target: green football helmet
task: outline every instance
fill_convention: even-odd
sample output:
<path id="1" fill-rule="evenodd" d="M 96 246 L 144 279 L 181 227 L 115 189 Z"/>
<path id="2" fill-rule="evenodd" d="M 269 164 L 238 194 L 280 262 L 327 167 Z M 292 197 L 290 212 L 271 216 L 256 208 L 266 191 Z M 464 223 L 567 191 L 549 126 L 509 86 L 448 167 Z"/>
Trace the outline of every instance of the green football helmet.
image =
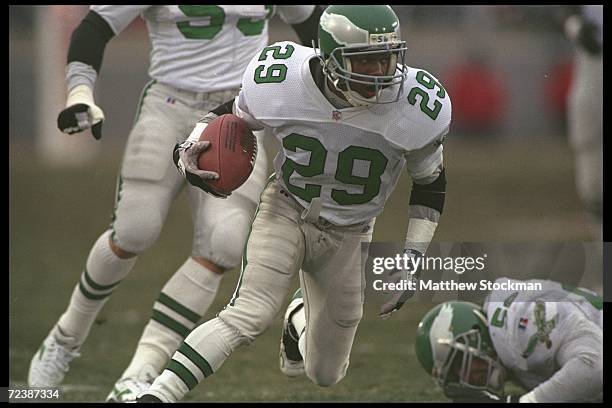
<path id="1" fill-rule="evenodd" d="M 401 96 L 403 85 L 407 75 L 407 68 L 404 64 L 406 49 L 406 42 L 401 40 L 399 19 L 391 8 L 385 5 L 334 5 L 326 8 L 320 19 L 318 31 L 318 46 L 324 74 L 353 106 L 369 106 L 376 103 L 391 103 L 397 101 Z M 383 75 L 368 75 L 353 72 L 350 57 L 361 56 L 378 56 L 389 60 L 387 72 Z M 362 84 L 374 87 L 374 96 L 368 98 L 351 89 L 351 84 Z M 397 85 L 397 91 L 385 96 L 381 95 L 383 90 Z"/>
<path id="2" fill-rule="evenodd" d="M 418 326 L 415 347 L 417 357 L 420 363 L 442 389 L 447 397 L 451 398 L 461 395 L 463 391 L 478 390 L 489 392 L 499 396 L 503 395 L 504 381 L 504 369 L 497 356 L 490 337 L 486 317 L 482 308 L 473 303 L 461 301 L 449 301 L 436 306 L 425 315 Z"/>

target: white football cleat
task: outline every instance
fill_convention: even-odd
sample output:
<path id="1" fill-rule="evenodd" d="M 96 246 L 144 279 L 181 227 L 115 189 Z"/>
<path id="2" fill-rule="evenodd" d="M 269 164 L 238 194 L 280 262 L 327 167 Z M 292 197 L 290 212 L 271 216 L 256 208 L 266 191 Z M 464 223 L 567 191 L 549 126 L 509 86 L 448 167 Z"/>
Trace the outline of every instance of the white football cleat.
<path id="1" fill-rule="evenodd" d="M 33 388 L 52 388 L 60 386 L 65 376 L 69 369 L 70 362 L 75 358 L 81 356 L 78 352 L 79 346 L 70 348 L 58 341 L 52 331 L 43 342 L 31 361 L 28 376 L 28 387 Z"/>
<path id="2" fill-rule="evenodd" d="M 279 362 L 280 360 L 280 369 L 283 374 L 290 377 L 297 377 L 305 373 L 303 358 L 298 347 L 299 336 L 294 326 L 291 321 L 292 316 L 303 308 L 304 304 L 300 288 L 298 289 L 288 307 L 284 317 L 283 330 L 280 345 Z"/>
<path id="3" fill-rule="evenodd" d="M 137 396 L 148 389 L 159 374 L 155 368 L 150 364 L 145 364 L 140 368 L 135 376 L 125 377 L 118 380 L 109 394 L 106 399 L 107 402 L 130 403 L 136 403 Z"/>
<path id="4" fill-rule="evenodd" d="M 112 390 L 106 398 L 106 402 L 125 403 L 135 403 L 138 395 L 147 390 L 151 386 L 152 382 L 135 378 L 122 378 L 116 382 Z"/>

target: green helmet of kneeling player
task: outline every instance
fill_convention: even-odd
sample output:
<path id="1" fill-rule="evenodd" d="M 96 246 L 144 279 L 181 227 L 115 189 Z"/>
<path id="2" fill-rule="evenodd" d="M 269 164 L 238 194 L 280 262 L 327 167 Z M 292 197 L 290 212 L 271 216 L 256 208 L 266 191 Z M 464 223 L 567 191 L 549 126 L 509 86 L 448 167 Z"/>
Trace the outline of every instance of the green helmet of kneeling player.
<path id="1" fill-rule="evenodd" d="M 473 303 L 461 301 L 449 301 L 436 306 L 425 315 L 418 326 L 415 347 L 417 357 L 422 366 L 434 379 L 436 383 L 440 386 L 447 397 L 453 398 L 461 395 L 463 390 L 479 390 L 489 392 L 497 396 L 503 395 L 504 389 L 504 369 L 496 353 L 490 338 L 486 316 L 482 308 Z"/>

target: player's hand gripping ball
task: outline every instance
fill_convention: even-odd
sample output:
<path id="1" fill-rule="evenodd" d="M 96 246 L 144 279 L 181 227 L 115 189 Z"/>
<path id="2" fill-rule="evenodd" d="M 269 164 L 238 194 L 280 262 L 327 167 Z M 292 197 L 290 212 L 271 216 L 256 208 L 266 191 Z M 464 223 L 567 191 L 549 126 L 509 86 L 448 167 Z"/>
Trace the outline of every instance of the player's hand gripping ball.
<path id="1" fill-rule="evenodd" d="M 220 116 L 209 123 L 200 136 L 199 141 L 210 141 L 210 146 L 199 155 L 197 167 L 201 170 L 212 171 L 219 174 L 219 178 L 215 180 L 210 180 L 206 182 L 217 191 L 228 194 L 242 185 L 248 178 L 253 170 L 257 154 L 257 142 L 255 137 L 245 121 L 233 114 L 226 114 Z"/>

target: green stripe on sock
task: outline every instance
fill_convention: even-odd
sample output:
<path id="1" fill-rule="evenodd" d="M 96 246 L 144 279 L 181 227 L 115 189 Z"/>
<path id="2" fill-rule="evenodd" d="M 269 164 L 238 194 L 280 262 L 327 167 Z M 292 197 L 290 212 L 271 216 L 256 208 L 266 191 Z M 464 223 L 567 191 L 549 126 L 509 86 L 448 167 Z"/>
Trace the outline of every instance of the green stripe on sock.
<path id="1" fill-rule="evenodd" d="M 201 316 L 199 315 L 163 293 L 160 294 L 158 301 L 172 310 L 177 313 L 194 323 L 198 322 Z"/>
<path id="2" fill-rule="evenodd" d="M 153 309 L 153 313 L 151 319 L 154 320 L 172 330 L 184 338 L 190 333 L 190 329 L 178 322 L 172 318 L 161 312 Z"/>
<path id="3" fill-rule="evenodd" d="M 198 383 L 197 378 L 183 365 L 179 362 L 172 359 L 166 368 L 171 371 L 179 377 L 187 386 L 191 391 Z"/>
<path id="4" fill-rule="evenodd" d="M 109 296 L 112 292 L 106 293 L 108 294 L 103 294 L 99 295 L 93 294 L 86 289 L 81 280 L 79 282 L 79 288 L 83 295 L 89 299 L 92 300 L 101 300 Z"/>
<path id="5" fill-rule="evenodd" d="M 209 364 L 200 354 L 187 344 L 188 343 L 183 342 L 178 351 L 186 357 L 193 363 L 201 370 L 205 377 L 207 377 L 213 373 L 213 371 Z"/>
<path id="6" fill-rule="evenodd" d="M 92 288 L 99 291 L 103 291 L 111 289 L 121 282 L 121 280 L 109 285 L 101 285 L 95 282 L 90 276 L 86 268 L 85 267 L 83 275 L 87 284 Z"/>

